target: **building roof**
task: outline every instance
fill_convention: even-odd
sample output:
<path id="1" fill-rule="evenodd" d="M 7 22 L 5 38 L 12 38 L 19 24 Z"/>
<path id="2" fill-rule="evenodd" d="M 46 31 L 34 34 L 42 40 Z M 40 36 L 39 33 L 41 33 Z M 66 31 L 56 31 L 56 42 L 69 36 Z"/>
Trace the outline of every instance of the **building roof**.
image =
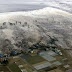
<path id="1" fill-rule="evenodd" d="M 3 54 L 0 54 L 0 57 L 3 57 Z"/>
<path id="2" fill-rule="evenodd" d="M 33 67 L 36 68 L 38 70 L 51 66 L 51 63 L 47 62 L 36 66 Z"/>
<path id="3" fill-rule="evenodd" d="M 53 64 L 57 65 L 61 65 L 62 64 L 58 61 L 54 62 Z"/>
<path id="4" fill-rule="evenodd" d="M 47 51 L 43 51 L 45 52 L 42 52 L 41 51 L 40 56 L 49 61 L 53 61 L 57 59 L 51 55 L 56 54 L 54 52 L 50 51 L 51 52 Z"/>

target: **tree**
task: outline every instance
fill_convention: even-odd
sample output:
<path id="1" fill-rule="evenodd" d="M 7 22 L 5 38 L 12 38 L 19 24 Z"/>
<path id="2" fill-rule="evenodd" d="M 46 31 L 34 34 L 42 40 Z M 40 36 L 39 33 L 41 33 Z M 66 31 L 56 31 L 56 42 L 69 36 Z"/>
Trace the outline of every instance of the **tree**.
<path id="1" fill-rule="evenodd" d="M 9 63 L 7 59 L 4 59 L 3 63 L 2 61 L 1 64 L 6 65 Z"/>

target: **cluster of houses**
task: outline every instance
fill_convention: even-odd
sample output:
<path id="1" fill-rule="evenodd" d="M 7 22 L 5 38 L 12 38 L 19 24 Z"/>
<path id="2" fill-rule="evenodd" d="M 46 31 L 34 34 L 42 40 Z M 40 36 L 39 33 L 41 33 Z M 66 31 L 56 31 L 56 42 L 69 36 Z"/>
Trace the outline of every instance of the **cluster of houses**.
<path id="1" fill-rule="evenodd" d="M 51 50 L 55 52 L 56 54 L 61 55 L 62 55 L 62 54 L 61 50 L 58 49 L 56 45 L 52 44 L 45 45 L 40 43 L 40 42 L 37 43 L 33 45 L 33 46 L 28 49 L 28 51 L 32 53 L 37 52 L 38 55 L 41 51 L 46 51 Z"/>
<path id="2" fill-rule="evenodd" d="M 17 56 L 15 55 L 21 54 L 21 51 L 17 50 L 18 51 L 14 50 L 13 51 L 3 54 L 4 53 L 0 53 L 0 64 L 2 65 L 3 64 L 7 64 L 8 62 L 8 57 L 13 56 Z"/>
<path id="3" fill-rule="evenodd" d="M 20 50 L 21 51 L 17 50 L 13 50 L 9 52 L 4 54 L 0 54 L 0 57 L 4 57 L 15 56 L 19 54 L 21 54 L 22 51 Z"/>

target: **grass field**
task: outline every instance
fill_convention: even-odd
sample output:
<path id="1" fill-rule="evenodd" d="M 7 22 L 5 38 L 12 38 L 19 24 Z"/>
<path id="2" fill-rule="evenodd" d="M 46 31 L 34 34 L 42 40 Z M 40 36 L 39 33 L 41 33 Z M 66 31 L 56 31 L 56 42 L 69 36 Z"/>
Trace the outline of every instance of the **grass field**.
<path id="1" fill-rule="evenodd" d="M 18 58 L 14 58 L 14 60 L 12 57 L 9 63 L 9 65 L 13 64 L 15 61 L 17 66 L 22 65 L 24 66 L 19 69 L 25 69 L 29 72 L 35 71 L 31 68 L 31 67 L 26 64 L 22 59 Z"/>
<path id="2" fill-rule="evenodd" d="M 0 66 L 0 72 L 10 72 L 8 68 L 5 66 Z"/>
<path id="3" fill-rule="evenodd" d="M 26 61 L 31 64 L 31 65 L 36 64 L 40 62 L 47 61 L 45 59 L 39 56 L 32 56 L 34 57 L 27 58 Z"/>
<path id="4" fill-rule="evenodd" d="M 21 71 L 18 66 L 14 63 L 12 64 L 10 64 L 9 67 L 10 68 L 12 72 L 21 72 Z"/>

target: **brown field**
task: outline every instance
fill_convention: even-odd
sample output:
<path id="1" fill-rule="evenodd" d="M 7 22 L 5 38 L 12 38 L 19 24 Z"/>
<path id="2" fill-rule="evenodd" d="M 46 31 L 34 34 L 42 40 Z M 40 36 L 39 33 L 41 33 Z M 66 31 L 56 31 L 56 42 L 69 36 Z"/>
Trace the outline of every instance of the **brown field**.
<path id="1" fill-rule="evenodd" d="M 5 72 L 10 72 L 8 68 L 5 66 L 0 66 L 0 72 L 2 71 Z"/>

